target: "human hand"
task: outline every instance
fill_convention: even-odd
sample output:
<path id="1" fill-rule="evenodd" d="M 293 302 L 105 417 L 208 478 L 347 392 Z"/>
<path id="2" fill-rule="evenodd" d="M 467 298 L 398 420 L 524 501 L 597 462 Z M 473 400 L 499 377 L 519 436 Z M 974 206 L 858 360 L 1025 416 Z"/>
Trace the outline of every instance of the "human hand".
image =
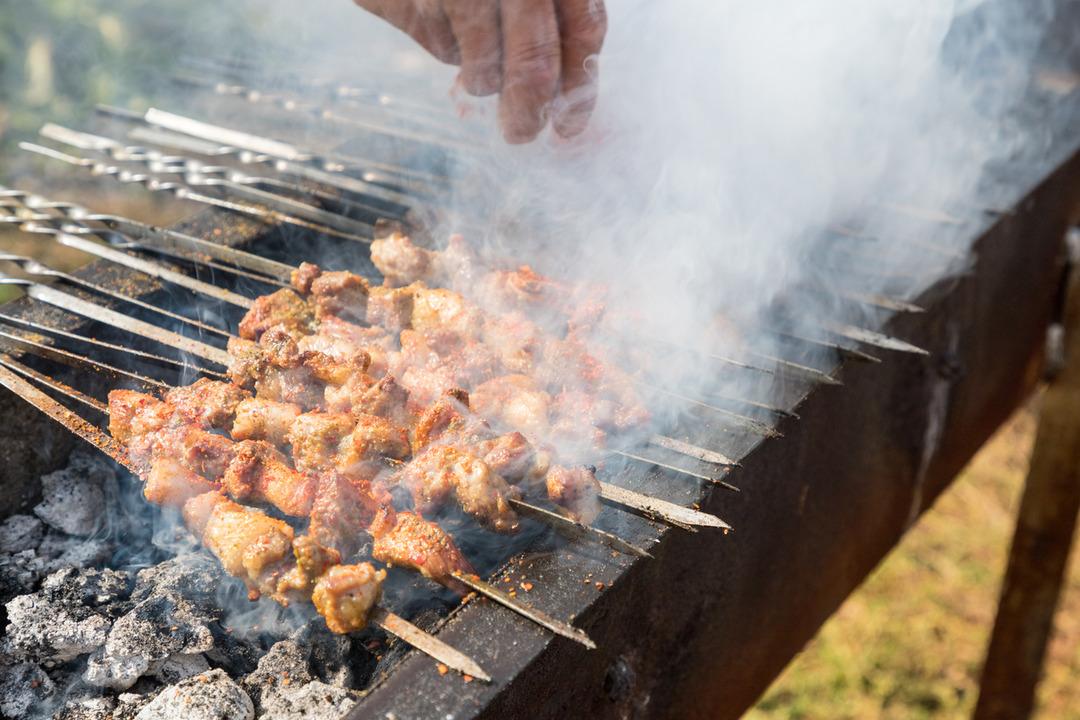
<path id="1" fill-rule="evenodd" d="M 533 141 L 550 119 L 557 134 L 568 137 L 582 133 L 596 104 L 596 72 L 594 56 L 600 52 L 606 30 L 606 16 L 603 0 L 353 0 L 359 5 L 404 31 L 440 61 L 461 66 L 459 78 L 466 92 L 481 97 L 499 93 L 499 120 L 505 139 L 512 144 Z"/>

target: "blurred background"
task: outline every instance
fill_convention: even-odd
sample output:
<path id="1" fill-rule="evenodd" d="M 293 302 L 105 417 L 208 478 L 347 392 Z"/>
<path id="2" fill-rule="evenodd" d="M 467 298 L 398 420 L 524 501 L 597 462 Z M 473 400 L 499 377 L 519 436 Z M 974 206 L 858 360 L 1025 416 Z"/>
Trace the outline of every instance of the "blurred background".
<path id="1" fill-rule="evenodd" d="M 978 676 L 995 609 L 1018 500 L 1034 432 L 1033 407 L 1023 408 L 977 457 L 964 474 L 790 666 L 751 713 L 752 718 L 957 718 L 969 715 L 976 699 Z M 138 0 L 2 0 L 0 7 L 0 184 L 11 185 L 155 223 L 169 223 L 198 210 L 165 196 L 96 179 L 18 151 L 17 142 L 33 138 L 46 120 L 79 128 L 98 102 L 140 110 L 169 96 L 169 71 L 184 59 L 204 53 L 221 58 L 243 48 L 273 48 L 289 37 L 306 33 L 305 14 L 327 11 L 348 14 L 349 23 L 373 23 L 344 0 L 330 5 L 286 0 L 231 2 L 225 13 L 219 0 L 150 3 Z M 1080 718 L 1080 558 L 1074 557 L 1071 578 L 1062 601 L 1040 693 L 1039 718 Z M 84 263 L 87 257 L 44 243 L 33 250 L 57 268 L 69 269 Z M 33 238 L 0 229 L 0 250 L 27 253 Z M 357 47 L 357 64 L 379 64 L 383 58 Z"/>

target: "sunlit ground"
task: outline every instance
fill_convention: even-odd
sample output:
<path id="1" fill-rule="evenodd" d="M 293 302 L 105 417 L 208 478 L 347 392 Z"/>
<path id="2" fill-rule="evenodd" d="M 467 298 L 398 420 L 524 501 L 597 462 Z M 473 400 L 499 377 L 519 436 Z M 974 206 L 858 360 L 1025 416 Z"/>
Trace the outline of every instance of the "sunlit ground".
<path id="1" fill-rule="evenodd" d="M 834 719 L 851 718 L 969 718 L 977 697 L 979 673 L 993 618 L 1035 427 L 1035 415 L 1030 407 L 1019 411 L 976 456 L 957 481 L 782 674 L 747 718 L 754 720 L 782 718 Z M 1074 553 L 1068 585 L 1056 618 L 1056 629 L 1039 695 L 1038 719 L 1080 719 L 1080 554 Z"/>

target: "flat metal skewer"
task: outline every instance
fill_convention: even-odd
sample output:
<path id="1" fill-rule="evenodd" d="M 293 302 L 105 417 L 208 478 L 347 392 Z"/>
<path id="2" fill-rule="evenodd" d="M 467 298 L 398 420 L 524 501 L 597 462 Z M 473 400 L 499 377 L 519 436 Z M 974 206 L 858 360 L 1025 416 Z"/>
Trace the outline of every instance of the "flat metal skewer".
<path id="1" fill-rule="evenodd" d="M 588 541 L 603 545 L 624 554 L 647 558 L 653 557 L 649 552 L 624 540 L 618 536 L 575 521 L 560 514 L 518 499 L 512 498 L 508 501 L 519 514 L 538 520 L 554 528 L 556 532 L 576 541 Z"/>
<path id="2" fill-rule="evenodd" d="M 699 447 L 690 443 L 666 436 L 660 435 L 654 435 L 649 438 L 650 444 L 706 462 L 712 464 L 724 466 L 739 466 L 739 463 L 722 453 Z"/>
<path id="3" fill-rule="evenodd" d="M 377 605 L 369 616 L 369 622 L 395 636 L 437 661 L 467 676 L 476 678 L 485 682 L 491 682 L 492 678 L 479 664 L 468 656 L 409 622 L 400 616 Z"/>
<path id="4" fill-rule="evenodd" d="M 34 277 L 42 277 L 59 279 L 120 301 L 132 304 L 149 311 L 162 315 L 171 319 L 194 327 L 201 331 L 226 337 L 230 337 L 229 333 L 203 323 L 172 312 L 153 304 L 145 302 L 122 293 L 116 292 L 105 287 L 64 272 L 55 270 L 32 258 L 8 253 L 0 253 L 0 262 L 10 262 L 19 266 L 25 273 Z"/>
<path id="5" fill-rule="evenodd" d="M 607 483 L 601 482 L 601 498 L 609 502 L 636 509 L 667 522 L 673 521 L 681 526 L 715 527 L 730 531 L 733 527 L 716 516 Z"/>
<path id="6" fill-rule="evenodd" d="M 878 332 L 840 323 L 824 322 L 823 327 L 829 332 L 859 342 L 888 350 L 923 355 L 930 355 L 929 351 L 903 341 Z"/>
<path id="7" fill-rule="evenodd" d="M 27 221 L 17 217 L 0 217 L 0 223 L 12 223 L 19 222 L 19 228 L 25 232 L 52 236 L 54 240 L 64 245 L 132 269 L 192 291 L 246 310 L 255 305 L 252 299 L 170 269 L 164 266 L 94 242 L 34 220 Z"/>
<path id="8" fill-rule="evenodd" d="M 132 333 L 196 356 L 225 367 L 229 366 L 231 359 L 226 351 L 186 337 L 82 299 L 76 296 L 30 281 L 0 276 L 0 284 L 21 285 L 29 297 L 73 313 Z"/>
<path id="9" fill-rule="evenodd" d="M 68 222 L 62 227 L 68 232 L 74 233 L 76 225 L 88 234 L 93 234 L 110 243 L 140 249 L 172 250 L 203 255 L 261 274 L 282 282 L 288 282 L 294 267 L 248 252 L 165 228 L 155 226 L 117 215 L 95 212 L 74 203 L 51 201 L 38 195 L 0 186 L 0 207 L 24 208 L 30 211 L 54 214 Z M 45 221 L 44 217 L 34 216 L 35 220 Z M 92 223 L 101 224 L 104 229 L 97 228 Z"/>
<path id="10" fill-rule="evenodd" d="M 19 142 L 20 149 L 86 169 L 96 175 L 110 177 L 122 183 L 138 185 L 152 192 L 163 192 L 171 194 L 180 199 L 186 199 L 251 216 L 272 224 L 285 223 L 308 229 L 322 234 L 360 242 L 370 242 L 370 238 L 351 234 L 270 208 L 221 198 L 195 190 L 184 183 L 164 180 L 148 172 L 137 173 L 90 158 L 72 155 L 33 143 Z"/>
<path id="11" fill-rule="evenodd" d="M 722 416 L 734 426 L 765 437 L 772 438 L 783 437 L 783 434 L 766 424 L 739 414 L 682 394 L 636 379 L 634 383 L 650 390 L 676 399 L 682 402 L 706 409 Z"/>
<path id="12" fill-rule="evenodd" d="M 86 369 L 106 376 L 116 381 L 126 378 L 132 380 L 151 391 L 167 389 L 168 385 L 160 381 L 95 360 L 76 353 L 43 343 L 0 329 L 0 345 L 12 345 L 20 351 L 34 354 L 52 361 L 63 363 L 78 369 Z"/>
<path id="13" fill-rule="evenodd" d="M 609 454 L 628 460 L 652 466 L 659 467 L 674 473 L 694 478 L 701 481 L 727 488 L 736 492 L 741 492 L 739 488 L 719 478 L 681 467 L 662 462 L 658 459 L 637 454 L 628 451 L 615 449 L 606 449 Z M 675 519 L 660 518 L 681 528 L 687 524 L 680 521 L 671 522 Z"/>
<path id="14" fill-rule="evenodd" d="M 141 360 L 156 364 L 165 364 L 178 371 L 192 370 L 201 374 L 221 380 L 228 380 L 228 374 L 187 363 L 176 359 L 139 350 L 56 328 L 22 318 L 0 313 L 0 321 L 7 324 L 40 333 L 44 333 L 53 335 L 77 342 L 85 343 L 110 351 L 128 355 Z"/>
<path id="15" fill-rule="evenodd" d="M 139 476 L 138 471 L 119 442 L 77 414 L 50 397 L 14 372 L 0 356 L 0 383 L 71 432 L 94 446 L 134 475 Z M 398 616 L 382 608 L 376 608 L 370 618 L 370 622 L 394 635 L 438 661 L 464 674 L 489 682 L 492 678 L 472 659 Z"/>
<path id="16" fill-rule="evenodd" d="M 108 405 L 68 385 L 35 370 L 19 362 L 5 353 L 0 353 L 0 364 L 17 373 L 42 385 L 50 388 L 75 400 L 100 413 L 108 414 Z"/>
<path id="17" fill-rule="evenodd" d="M 504 591 L 474 575 L 454 571 L 451 577 L 473 590 L 561 636 L 575 641 L 589 649 L 596 649 L 596 644 L 589 638 L 587 634 L 567 623 L 558 620 L 543 612 L 525 605 L 509 595 Z"/>

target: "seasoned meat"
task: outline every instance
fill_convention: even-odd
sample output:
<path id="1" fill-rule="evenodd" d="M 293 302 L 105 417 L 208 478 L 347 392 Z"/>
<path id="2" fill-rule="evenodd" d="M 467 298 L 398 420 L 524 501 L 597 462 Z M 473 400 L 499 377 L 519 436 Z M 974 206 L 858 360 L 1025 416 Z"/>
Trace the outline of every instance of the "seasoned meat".
<path id="1" fill-rule="evenodd" d="M 129 390 L 120 389 L 111 391 L 108 395 L 109 433 L 118 441 L 127 442 L 136 437 L 162 429 L 175 413 L 174 409 L 154 396 Z"/>
<path id="2" fill-rule="evenodd" d="M 291 272 L 290 277 L 291 284 L 296 291 L 303 295 L 309 294 L 312 282 L 321 275 L 322 271 L 319 266 L 308 262 L 302 262 L 296 269 Z"/>
<path id="3" fill-rule="evenodd" d="M 233 384 L 201 378 L 191 385 L 174 388 L 165 395 L 165 401 L 173 406 L 184 419 L 202 427 L 229 430 L 237 407 L 244 400 L 250 398 L 250 393 Z"/>
<path id="4" fill-rule="evenodd" d="M 261 594 L 278 595 L 278 580 L 291 566 L 294 531 L 287 523 L 271 518 L 262 511 L 236 503 L 218 492 L 211 492 L 191 498 L 184 506 L 183 513 L 186 525 L 220 561 L 228 573 L 243 580 L 248 587 L 250 595 L 254 598 Z"/>
<path id="5" fill-rule="evenodd" d="M 350 555 L 356 552 L 366 529 L 370 526 L 383 508 L 390 508 L 391 496 L 383 490 L 377 489 L 369 482 L 349 477 L 334 471 L 327 471 L 319 474 L 318 487 L 310 516 L 308 533 L 325 546 L 334 548 L 344 555 Z"/>
<path id="6" fill-rule="evenodd" d="M 240 337 L 249 340 L 258 340 L 264 331 L 280 323 L 297 334 L 308 334 L 314 330 L 314 311 L 294 290 L 283 288 L 271 294 L 258 297 L 251 308 L 241 321 L 238 328 Z"/>
<path id="7" fill-rule="evenodd" d="M 236 337 L 231 337 L 228 342 L 227 351 L 230 357 L 230 364 L 228 370 L 229 379 L 235 384 L 245 388 L 251 388 L 258 379 L 262 376 L 269 364 L 269 359 L 263 349 L 254 341 Z"/>
<path id="8" fill-rule="evenodd" d="M 534 442 L 541 442 L 547 439 L 550 433 L 550 417 L 552 398 L 533 378 L 525 375 L 504 375 L 492 379 L 474 388 L 470 393 L 470 404 L 476 413 L 490 420 L 498 426 L 518 429 Z"/>
<path id="9" fill-rule="evenodd" d="M 318 612 L 325 618 L 328 628 L 334 633 L 347 633 L 361 629 L 366 626 L 370 613 L 381 597 L 381 586 L 387 573 L 383 570 L 376 570 L 369 562 L 356 565 L 338 565 L 330 568 L 317 582 L 311 597 Z"/>
<path id="10" fill-rule="evenodd" d="M 402 485 L 409 490 L 419 511 L 423 513 L 444 504 L 452 496 L 462 510 L 496 532 L 510 533 L 518 530 L 518 519 L 509 502 L 517 493 L 481 459 L 470 453 L 452 446 L 435 446 L 421 452 L 401 470 L 398 477 Z"/>
<path id="11" fill-rule="evenodd" d="M 549 452 L 539 450 L 519 432 L 511 432 L 491 438 L 467 444 L 468 449 L 483 460 L 498 475 L 513 484 L 523 483 L 529 485 L 539 482 L 546 476 L 550 468 L 551 456 Z"/>
<path id="12" fill-rule="evenodd" d="M 340 450 L 337 465 L 341 471 L 348 473 L 358 466 L 381 458 L 404 459 L 410 455 L 411 449 L 407 430 L 382 417 L 360 413 L 353 413 L 352 418 L 355 424 L 351 432 L 339 446 Z"/>
<path id="13" fill-rule="evenodd" d="M 418 247 L 406 236 L 399 233 L 395 233 L 386 238 L 375 240 L 371 245 L 370 252 L 372 262 L 384 277 L 389 285 L 396 286 L 407 285 L 415 281 L 434 282 L 441 280 L 436 267 L 437 253 Z"/>
<path id="14" fill-rule="evenodd" d="M 367 316 L 368 297 L 370 290 L 369 283 L 359 275 L 345 271 L 324 272 L 311 282 L 309 302 L 313 307 L 316 319 L 320 321 L 331 316 L 353 322 L 363 322 Z"/>
<path id="15" fill-rule="evenodd" d="M 410 327 L 413 315 L 416 291 L 419 286 L 411 285 L 401 288 L 375 287 L 371 288 L 368 299 L 366 320 L 370 325 L 378 326 L 395 333 L 402 329 Z"/>
<path id="16" fill-rule="evenodd" d="M 426 521 L 414 513 L 385 513 L 372 525 L 371 532 L 373 538 L 372 557 L 381 562 L 415 570 L 427 577 L 443 584 L 454 586 L 452 573 L 457 572 L 471 574 L 475 572 L 450 537 L 435 523 Z"/>
<path id="17" fill-rule="evenodd" d="M 349 414 L 339 413 L 309 412 L 298 416 L 294 422 L 288 437 L 294 461 L 297 467 L 310 472 L 333 469 L 337 467 L 342 441 L 352 433 L 355 423 Z"/>
<path id="18" fill-rule="evenodd" d="M 217 483 L 206 479 L 192 471 L 175 459 L 167 457 L 159 457 L 151 460 L 150 471 L 146 474 L 143 492 L 147 501 L 159 505 L 180 508 L 192 497 L 219 489 Z"/>
<path id="19" fill-rule="evenodd" d="M 222 481 L 230 496 L 238 500 L 249 499 L 268 502 L 288 515 L 303 517 L 310 513 L 316 489 L 316 478 L 290 467 L 285 456 L 269 443 L 264 441 L 245 440 L 235 444 L 234 456 L 224 473 Z"/>
<path id="20" fill-rule="evenodd" d="M 417 287 L 414 292 L 411 328 L 426 333 L 440 331 L 452 332 L 464 339 L 475 339 L 480 337 L 484 318 L 483 313 L 459 293 L 447 289 Z"/>
<path id="21" fill-rule="evenodd" d="M 231 434 L 234 440 L 265 440 L 279 447 L 286 445 L 293 423 L 303 410 L 298 404 L 277 402 L 258 398 L 249 398 L 237 404 Z"/>
<path id="22" fill-rule="evenodd" d="M 600 485 L 591 469 L 586 467 L 568 468 L 556 465 L 546 475 L 546 485 L 549 498 L 563 509 L 570 517 L 584 524 L 592 524 L 600 510 Z"/>

